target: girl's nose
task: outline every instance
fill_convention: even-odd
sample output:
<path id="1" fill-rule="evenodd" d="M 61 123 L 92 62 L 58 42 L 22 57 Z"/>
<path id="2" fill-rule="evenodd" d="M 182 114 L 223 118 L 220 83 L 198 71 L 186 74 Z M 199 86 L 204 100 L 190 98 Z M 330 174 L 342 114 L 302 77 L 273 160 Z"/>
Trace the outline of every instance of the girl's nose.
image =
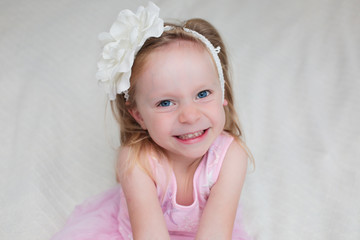
<path id="1" fill-rule="evenodd" d="M 192 103 L 190 103 L 184 106 L 180 109 L 179 120 L 180 123 L 190 124 L 194 123 L 199 119 L 201 115 L 199 109 Z"/>

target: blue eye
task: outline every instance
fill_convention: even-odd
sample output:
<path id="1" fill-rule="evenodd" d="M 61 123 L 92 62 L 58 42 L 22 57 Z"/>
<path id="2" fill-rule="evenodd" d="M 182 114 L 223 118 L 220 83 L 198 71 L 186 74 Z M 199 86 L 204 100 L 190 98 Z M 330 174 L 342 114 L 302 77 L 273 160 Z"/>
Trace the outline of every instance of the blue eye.
<path id="1" fill-rule="evenodd" d="M 204 98 L 210 95 L 210 91 L 209 90 L 206 90 L 199 92 L 197 96 L 197 98 Z"/>
<path id="2" fill-rule="evenodd" d="M 173 103 L 169 100 L 165 100 L 161 101 L 158 105 L 158 106 L 163 107 L 168 107 L 172 105 Z"/>

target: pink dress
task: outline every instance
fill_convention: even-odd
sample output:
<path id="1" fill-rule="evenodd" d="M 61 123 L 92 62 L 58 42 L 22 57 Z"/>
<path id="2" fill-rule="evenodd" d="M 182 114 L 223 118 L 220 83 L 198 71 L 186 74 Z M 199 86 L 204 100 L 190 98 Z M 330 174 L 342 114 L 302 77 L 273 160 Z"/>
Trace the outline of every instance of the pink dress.
<path id="1" fill-rule="evenodd" d="M 170 175 L 170 179 L 166 179 L 166 168 L 153 158 L 149 157 L 157 184 L 157 190 L 158 196 L 170 236 L 171 240 L 190 239 L 194 239 L 198 228 L 199 221 L 212 187 L 217 179 L 227 150 L 234 138 L 226 133 L 222 133 L 213 143 L 205 156 L 204 156 L 195 172 L 193 183 L 194 189 L 193 195 L 194 201 L 190 206 L 185 206 L 177 204 L 176 199 L 177 188 L 175 174 Z M 78 206 L 70 217 L 63 230 L 53 237 L 52 240 L 121 240 L 133 239 L 126 202 L 125 198 L 120 186 L 118 186 L 96 197 L 86 201 L 82 205 Z M 250 239 L 242 227 L 241 210 L 239 205 L 237 212 L 232 239 L 246 240 Z"/>

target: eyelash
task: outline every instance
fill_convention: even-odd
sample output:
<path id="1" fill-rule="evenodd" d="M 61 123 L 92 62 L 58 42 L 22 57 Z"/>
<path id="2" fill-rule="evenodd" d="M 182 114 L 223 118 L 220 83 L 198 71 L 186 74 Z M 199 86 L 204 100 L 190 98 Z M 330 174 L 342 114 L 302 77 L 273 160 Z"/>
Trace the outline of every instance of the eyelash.
<path id="1" fill-rule="evenodd" d="M 160 101 L 157 105 L 159 107 L 168 107 L 172 105 L 162 105 L 166 102 L 170 103 L 168 104 L 173 104 L 171 100 L 164 100 Z"/>
<path id="2" fill-rule="evenodd" d="M 203 98 L 207 97 L 212 93 L 208 90 L 204 90 L 202 91 L 197 94 L 197 98 Z M 206 96 L 204 96 L 200 97 L 200 94 L 204 94 L 202 93 L 206 93 Z"/>

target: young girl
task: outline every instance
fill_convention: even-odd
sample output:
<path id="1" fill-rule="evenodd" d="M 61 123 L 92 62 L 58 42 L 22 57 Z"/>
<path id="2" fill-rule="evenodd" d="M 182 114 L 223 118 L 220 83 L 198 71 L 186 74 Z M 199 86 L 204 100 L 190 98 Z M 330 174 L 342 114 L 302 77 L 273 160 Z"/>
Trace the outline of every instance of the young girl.
<path id="1" fill-rule="evenodd" d="M 97 77 L 104 85 L 111 101 L 112 109 L 120 125 L 121 143 L 118 161 L 118 179 L 121 185 L 77 207 L 63 230 L 56 235 L 52 240 L 65 239 L 113 239 L 249 239 L 242 227 L 241 212 L 238 204 L 246 172 L 249 154 L 245 145 L 241 139 L 241 134 L 233 103 L 232 91 L 228 74 L 228 61 L 224 45 L 216 29 L 206 21 L 199 19 L 191 19 L 180 25 L 166 24 L 158 17 L 159 9 L 152 2 L 146 8 L 140 7 L 135 14 L 128 10 L 122 11 L 108 33 L 104 33 L 99 37 L 104 43 L 104 47 Z"/>

